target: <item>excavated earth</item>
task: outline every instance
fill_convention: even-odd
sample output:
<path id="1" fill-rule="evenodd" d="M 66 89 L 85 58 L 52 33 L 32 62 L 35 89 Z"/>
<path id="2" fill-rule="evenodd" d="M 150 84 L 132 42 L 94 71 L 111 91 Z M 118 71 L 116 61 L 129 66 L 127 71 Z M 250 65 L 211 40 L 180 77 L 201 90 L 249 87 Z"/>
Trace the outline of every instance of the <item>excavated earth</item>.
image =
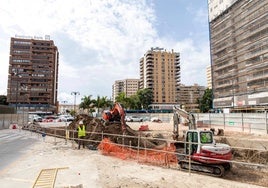
<path id="1" fill-rule="evenodd" d="M 117 144 L 130 145 L 133 147 L 138 147 L 136 146 L 142 147 L 160 149 L 166 146 L 168 144 L 164 141 L 156 139 L 158 138 L 143 139 L 148 136 L 148 134 L 144 134 L 139 131 L 132 130 L 127 124 L 125 131 L 122 131 L 122 127 L 120 122 L 105 122 L 102 120 L 85 115 L 81 114 L 83 115 L 78 115 L 74 121 L 70 123 L 67 129 L 76 131 L 78 125 L 81 120 L 86 128 L 86 132 L 90 132 L 90 134 L 87 134 L 85 138 L 87 140 L 85 144 L 91 149 L 96 149 L 100 142 L 105 138 L 109 138 L 113 142 Z M 46 132 L 46 134 L 55 134 L 55 130 L 47 128 L 42 128 L 42 131 Z M 57 130 L 56 134 L 65 137 L 65 129 L 61 131 Z M 71 138 L 77 138 L 77 132 L 75 132 L 74 135 L 70 135 Z M 124 137 L 122 136 L 124 133 Z M 73 134 L 73 132 L 70 133 Z"/>
<path id="2" fill-rule="evenodd" d="M 259 139 L 259 137 L 254 138 L 250 137 L 253 140 L 249 140 L 245 135 L 246 140 L 238 140 L 241 136 L 239 132 L 232 135 L 232 133 L 225 133 L 225 136 L 215 136 L 216 142 L 225 143 L 232 147 L 233 159 L 232 168 L 223 178 L 225 179 L 268 187 L 268 148 L 268 139 Z M 136 131 L 127 125 L 124 134 L 127 135 L 123 138 L 122 136 L 117 136 L 123 134 L 122 128 L 120 122 L 104 122 L 100 119 L 91 117 L 87 115 L 80 115 L 66 128 L 69 130 L 77 130 L 78 123 L 82 120 L 86 127 L 86 131 L 91 133 L 86 136 L 87 141 L 86 144 L 89 149 L 97 149 L 97 147 L 104 137 L 108 138 L 114 143 L 127 145 L 131 144 L 132 147 L 138 146 L 149 148 L 156 148 L 161 149 L 168 144 L 164 141 L 157 138 L 168 138 L 159 131 L 157 133 L 151 134 L 147 132 Z M 59 128 L 55 133 L 55 129 L 35 127 L 35 129 L 47 134 L 56 134 L 60 137 L 65 137 L 65 129 Z M 71 138 L 77 138 L 77 132 L 73 135 L 70 135 Z M 256 165 L 248 165 L 248 163 L 254 164 Z M 148 137 L 148 139 L 144 139 L 144 137 Z M 158 135 L 153 137 L 152 135 Z M 248 143 L 251 143 L 249 147 Z"/>

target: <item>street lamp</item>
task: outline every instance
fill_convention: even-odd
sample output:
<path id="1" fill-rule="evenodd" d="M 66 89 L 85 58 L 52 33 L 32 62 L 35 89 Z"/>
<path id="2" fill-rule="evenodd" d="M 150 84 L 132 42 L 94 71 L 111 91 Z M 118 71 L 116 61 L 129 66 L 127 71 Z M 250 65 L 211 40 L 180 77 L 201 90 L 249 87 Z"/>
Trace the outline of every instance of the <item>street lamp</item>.
<path id="1" fill-rule="evenodd" d="M 72 92 L 71 91 L 71 95 L 74 95 L 74 111 L 75 113 L 76 100 L 76 96 L 79 95 L 80 95 L 80 93 L 76 91 Z"/>
<path id="2" fill-rule="evenodd" d="M 66 114 L 66 108 L 65 103 L 69 102 L 67 101 L 62 101 L 63 104 L 61 108 L 61 111 L 65 113 L 63 114 Z"/>
<path id="3" fill-rule="evenodd" d="M 18 100 L 18 94 L 19 94 L 18 90 L 19 86 L 18 88 L 19 84 L 19 78 L 23 77 L 22 76 L 18 74 L 18 69 L 13 69 L 12 72 L 14 76 L 15 74 L 16 82 L 16 93 L 15 104 L 16 114 L 17 112 L 18 104 L 17 106 Z"/>
<path id="4" fill-rule="evenodd" d="M 234 83 L 233 79 L 231 80 L 232 86 L 232 107 L 234 110 L 234 104 L 235 106 L 234 102 L 235 104 L 234 97 Z"/>

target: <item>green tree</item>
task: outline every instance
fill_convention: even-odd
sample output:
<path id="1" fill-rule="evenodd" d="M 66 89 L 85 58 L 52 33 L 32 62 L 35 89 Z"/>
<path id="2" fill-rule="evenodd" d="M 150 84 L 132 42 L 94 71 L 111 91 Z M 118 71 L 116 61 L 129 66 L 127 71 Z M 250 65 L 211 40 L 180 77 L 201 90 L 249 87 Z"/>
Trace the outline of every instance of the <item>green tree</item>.
<path id="1" fill-rule="evenodd" d="M 74 117 L 76 114 L 76 112 L 72 109 L 69 111 L 70 115 Z"/>
<path id="2" fill-rule="evenodd" d="M 94 113 L 95 101 L 94 99 L 91 99 L 92 95 L 88 95 L 90 96 L 85 96 L 80 100 L 82 101 L 79 106 L 81 108 L 84 110 L 87 110 L 88 114 L 90 111 L 91 115 L 93 111 Z"/>
<path id="3" fill-rule="evenodd" d="M 103 97 L 97 96 L 97 99 L 95 101 L 95 107 L 96 107 L 99 114 L 100 109 L 104 109 L 108 107 L 112 106 L 111 101 L 110 102 L 107 98 L 107 96 Z"/>
<path id="4" fill-rule="evenodd" d="M 129 99 L 128 103 L 129 109 L 131 109 L 136 110 L 141 109 L 141 105 L 139 100 L 138 95 L 133 95 L 129 97 Z"/>
<path id="5" fill-rule="evenodd" d="M 204 93 L 203 97 L 199 100 L 198 101 L 200 112 L 205 113 L 209 111 L 212 107 L 212 89 L 207 88 Z"/>
<path id="6" fill-rule="evenodd" d="M 128 100 L 125 93 L 123 92 L 119 93 L 119 94 L 115 99 L 115 101 L 120 103 L 124 108 L 127 108 L 128 107 L 127 103 L 128 105 Z"/>
<path id="7" fill-rule="evenodd" d="M 138 90 L 137 93 L 138 98 L 142 109 L 148 109 L 150 104 L 152 104 L 153 98 L 153 93 L 151 89 L 146 88 L 144 89 Z"/>
<path id="8" fill-rule="evenodd" d="M 3 105 L 8 105 L 7 100 L 7 96 L 3 95 L 0 95 L 0 104 Z"/>

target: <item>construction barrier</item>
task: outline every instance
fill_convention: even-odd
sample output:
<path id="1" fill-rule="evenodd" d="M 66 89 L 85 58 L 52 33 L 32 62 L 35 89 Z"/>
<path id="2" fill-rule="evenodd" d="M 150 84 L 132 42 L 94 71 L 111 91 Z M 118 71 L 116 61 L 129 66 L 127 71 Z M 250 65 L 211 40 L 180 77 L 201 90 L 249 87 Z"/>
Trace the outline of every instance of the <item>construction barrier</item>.
<path id="1" fill-rule="evenodd" d="M 150 164 L 160 166 L 177 166 L 178 164 L 177 155 L 176 157 L 175 151 L 176 149 L 174 145 L 168 146 L 170 147 L 167 146 L 161 149 L 145 149 L 147 148 L 138 149 L 140 148 L 134 149 L 128 146 L 124 146 L 116 144 L 111 141 L 107 138 L 104 138 L 101 142 L 98 147 L 102 154 L 116 157 L 124 160 L 133 159 L 138 161 L 138 162 Z"/>

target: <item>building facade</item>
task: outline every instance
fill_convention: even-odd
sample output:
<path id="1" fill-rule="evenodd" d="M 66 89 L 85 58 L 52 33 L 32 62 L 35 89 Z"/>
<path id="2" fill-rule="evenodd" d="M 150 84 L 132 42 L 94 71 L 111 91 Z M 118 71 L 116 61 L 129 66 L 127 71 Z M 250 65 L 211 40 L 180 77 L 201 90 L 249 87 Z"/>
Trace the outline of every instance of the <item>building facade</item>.
<path id="1" fill-rule="evenodd" d="M 226 0 L 224 1 L 208 0 L 209 10 L 209 19 L 211 51 L 212 85 L 214 98 L 213 102 L 214 108 L 231 108 L 234 110 L 238 109 L 253 110 L 257 108 L 261 108 L 266 109 L 268 104 L 268 16 L 268 0 Z"/>
<path id="2" fill-rule="evenodd" d="M 207 66 L 206 71 L 207 86 L 207 88 L 212 89 L 212 77 L 211 70 L 211 66 Z"/>
<path id="3" fill-rule="evenodd" d="M 200 86 L 196 84 L 192 85 L 194 86 L 190 86 L 180 85 L 179 90 L 179 104 L 182 105 L 185 110 L 189 112 L 199 112 L 199 107 L 198 100 L 202 98 L 204 94 L 206 88 L 204 86 Z"/>
<path id="4" fill-rule="evenodd" d="M 180 54 L 172 50 L 170 53 L 162 48 L 156 48 L 151 48 L 151 50 L 148 50 L 140 60 L 140 77 L 141 81 L 140 88 L 142 89 L 147 88 L 153 90 L 153 104 L 157 105 L 158 104 L 172 104 L 178 102 L 178 88 L 180 84 Z"/>
<path id="5" fill-rule="evenodd" d="M 115 81 L 115 82 L 112 87 L 113 92 L 112 95 L 113 102 L 115 102 L 116 97 L 121 93 L 125 93 L 126 97 L 129 97 L 136 94 L 139 88 L 140 83 L 140 79 L 127 79 L 123 80 L 119 80 Z"/>
<path id="6" fill-rule="evenodd" d="M 29 112 L 48 113 L 57 113 L 57 108 L 58 78 L 59 52 L 53 41 L 47 35 L 44 39 L 40 37 L 16 37 L 11 38 L 10 47 L 9 72 L 8 79 L 7 98 L 7 102 L 18 110 L 28 110 Z"/>

